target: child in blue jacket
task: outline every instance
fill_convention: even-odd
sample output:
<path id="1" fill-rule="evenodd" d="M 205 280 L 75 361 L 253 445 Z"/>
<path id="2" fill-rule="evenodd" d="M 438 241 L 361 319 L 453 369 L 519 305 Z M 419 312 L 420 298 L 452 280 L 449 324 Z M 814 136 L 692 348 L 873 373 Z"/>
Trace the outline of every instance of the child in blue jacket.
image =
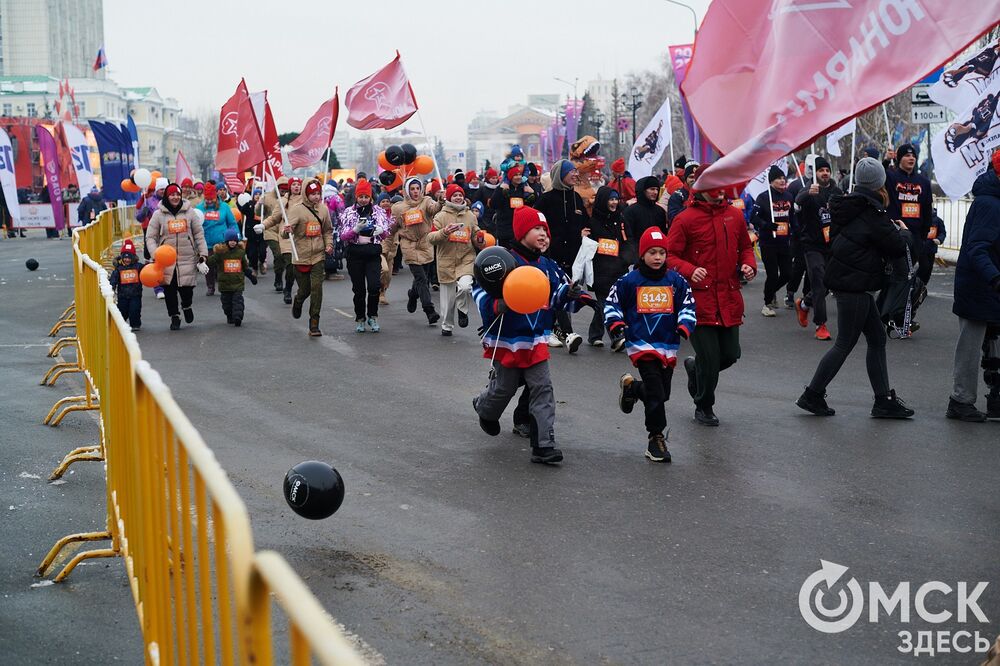
<path id="1" fill-rule="evenodd" d="M 515 210 L 512 227 L 515 241 L 510 250 L 518 266 L 530 265 L 542 270 L 550 280 L 550 298 L 548 307 L 529 314 L 521 314 L 508 310 L 502 299 L 494 298 L 477 285 L 472 292 L 480 312 L 486 333 L 483 339 L 484 357 L 495 359 L 488 387 L 473 402 L 482 428 L 488 435 L 497 436 L 501 430 L 499 419 L 521 384 L 526 384 L 530 397 L 529 409 L 532 419 L 532 463 L 556 463 L 563 459 L 562 453 L 556 446 L 554 434 L 555 403 L 548 363 L 549 354 L 548 337 L 552 330 L 554 311 L 562 309 L 575 313 L 583 303 L 593 302 L 593 298 L 584 292 L 579 284 L 571 283 L 556 263 L 541 254 L 549 247 L 550 233 L 544 215 L 528 205 Z"/>
<path id="2" fill-rule="evenodd" d="M 666 234 L 652 226 L 644 232 L 639 242 L 639 261 L 637 267 L 618 280 L 609 294 L 604 311 L 605 322 L 612 339 L 612 349 L 617 350 L 624 346 L 631 362 L 637 369 L 641 379 L 637 380 L 629 373 L 623 374 L 620 380 L 619 406 L 624 413 L 630 413 L 636 401 L 641 399 L 645 408 L 645 424 L 649 435 L 645 457 L 654 462 L 671 462 L 671 455 L 667 448 L 665 402 L 669 399 L 671 382 L 681 338 L 688 339 L 696 324 L 694 299 L 687 282 L 679 273 L 667 269 Z"/>
<path id="3" fill-rule="evenodd" d="M 114 260 L 113 269 L 110 275 L 110 284 L 115 289 L 117 306 L 122 316 L 130 325 L 132 332 L 139 331 L 141 327 L 142 292 L 143 286 L 138 278 L 144 264 L 138 260 L 132 239 L 126 239 L 122 245 L 119 257 Z"/>

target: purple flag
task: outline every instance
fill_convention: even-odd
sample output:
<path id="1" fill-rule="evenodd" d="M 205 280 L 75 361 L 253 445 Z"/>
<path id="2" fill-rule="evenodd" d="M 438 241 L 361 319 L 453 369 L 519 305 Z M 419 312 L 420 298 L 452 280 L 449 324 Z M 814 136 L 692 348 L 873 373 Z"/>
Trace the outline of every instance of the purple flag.
<path id="1" fill-rule="evenodd" d="M 56 229 L 61 231 L 65 225 L 61 186 L 59 178 L 60 169 L 56 144 L 51 134 L 41 125 L 35 125 L 36 136 L 39 146 L 41 155 L 45 163 L 44 168 Z"/>
<path id="2" fill-rule="evenodd" d="M 691 159 L 703 163 L 713 162 L 718 158 L 718 154 L 703 135 L 691 115 L 685 97 L 681 95 L 683 117 L 686 130 L 692 149 Z M 693 44 L 688 44 L 668 46 L 668 50 L 678 90 L 686 78 L 686 74 L 693 52 Z"/>

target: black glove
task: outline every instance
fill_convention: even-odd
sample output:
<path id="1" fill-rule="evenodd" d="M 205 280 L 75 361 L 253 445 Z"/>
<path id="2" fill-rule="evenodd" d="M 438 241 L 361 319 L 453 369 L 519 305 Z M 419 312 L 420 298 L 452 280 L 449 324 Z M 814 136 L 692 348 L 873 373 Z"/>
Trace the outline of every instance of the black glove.
<path id="1" fill-rule="evenodd" d="M 584 292 L 583 287 L 580 283 L 575 281 L 571 285 L 568 293 L 568 297 L 573 300 L 578 300 Z"/>
<path id="2" fill-rule="evenodd" d="M 582 304 L 590 307 L 597 311 L 600 311 L 600 305 L 593 295 L 584 291 L 580 296 L 579 299 Z"/>

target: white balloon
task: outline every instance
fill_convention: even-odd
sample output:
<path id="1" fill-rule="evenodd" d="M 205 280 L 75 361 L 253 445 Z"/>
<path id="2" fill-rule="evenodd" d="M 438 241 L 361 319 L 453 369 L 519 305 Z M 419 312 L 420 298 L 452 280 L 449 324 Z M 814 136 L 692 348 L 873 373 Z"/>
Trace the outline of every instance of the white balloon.
<path id="1" fill-rule="evenodd" d="M 245 192 L 242 193 L 237 196 L 237 202 L 239 206 L 244 206 L 251 201 L 251 195 Z"/>
<path id="2" fill-rule="evenodd" d="M 134 170 L 133 179 L 137 186 L 144 190 L 149 187 L 152 181 L 152 176 L 150 170 L 142 168 Z"/>
<path id="3" fill-rule="evenodd" d="M 193 208 L 193 212 L 198 219 L 200 223 L 204 223 L 204 215 L 203 211 L 197 208 Z"/>

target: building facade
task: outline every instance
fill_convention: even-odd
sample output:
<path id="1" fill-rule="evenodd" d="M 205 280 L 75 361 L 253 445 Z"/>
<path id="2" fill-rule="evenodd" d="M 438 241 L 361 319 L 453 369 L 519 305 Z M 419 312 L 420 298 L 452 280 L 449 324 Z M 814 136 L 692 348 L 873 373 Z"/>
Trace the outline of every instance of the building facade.
<path id="1" fill-rule="evenodd" d="M 540 133 L 550 125 L 556 114 L 547 110 L 528 106 L 512 107 L 506 116 L 491 121 L 483 115 L 477 116 L 470 125 L 468 131 L 468 149 L 466 153 L 466 168 L 481 171 L 487 160 L 497 167 L 508 153 L 513 144 L 519 144 L 527 160 L 536 163 L 542 163 Z"/>
<path id="2" fill-rule="evenodd" d="M 0 0 L 0 40 L 1 44 L 0 76 L 30 76 L 44 74 L 60 78 L 104 78 L 103 70 L 94 73 L 92 66 L 103 43 L 103 0 Z"/>

